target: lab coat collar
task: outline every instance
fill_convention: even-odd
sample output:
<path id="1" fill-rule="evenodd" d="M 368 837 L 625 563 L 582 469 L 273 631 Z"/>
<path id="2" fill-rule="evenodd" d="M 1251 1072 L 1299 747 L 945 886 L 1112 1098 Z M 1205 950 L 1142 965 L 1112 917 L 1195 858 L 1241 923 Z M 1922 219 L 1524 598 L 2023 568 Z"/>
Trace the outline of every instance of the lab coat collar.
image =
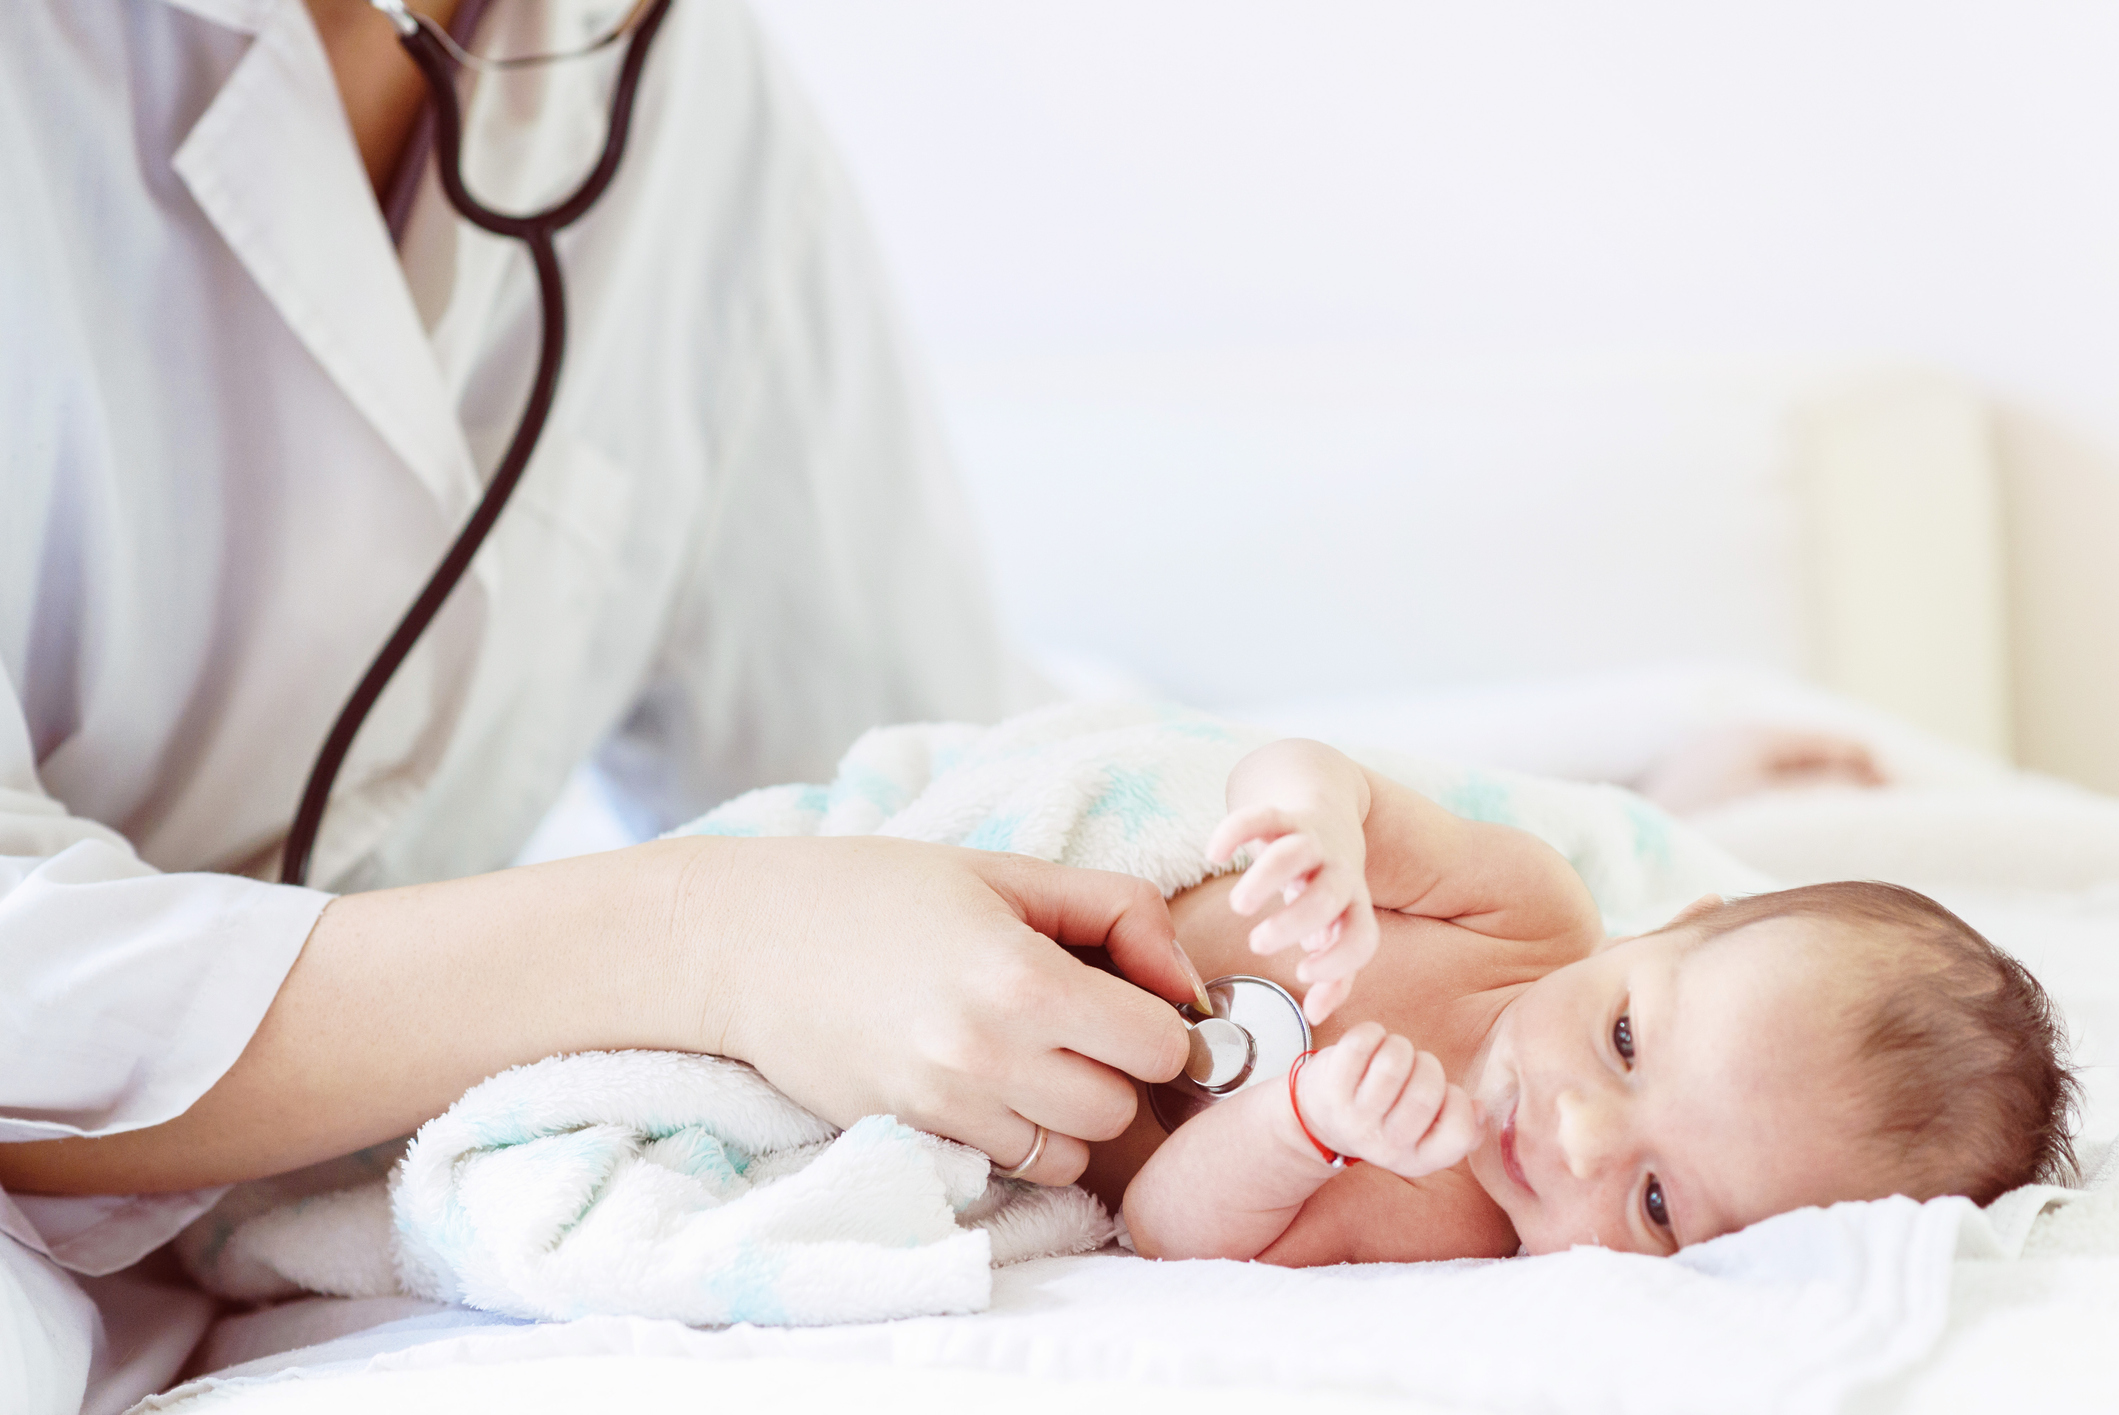
<path id="1" fill-rule="evenodd" d="M 167 0 L 214 21 L 254 27 L 255 40 L 175 155 L 174 167 L 212 223 L 312 355 L 433 495 L 451 522 L 466 516 L 479 491 L 474 464 L 445 381 L 402 274 L 339 103 L 328 59 L 301 0 Z"/>

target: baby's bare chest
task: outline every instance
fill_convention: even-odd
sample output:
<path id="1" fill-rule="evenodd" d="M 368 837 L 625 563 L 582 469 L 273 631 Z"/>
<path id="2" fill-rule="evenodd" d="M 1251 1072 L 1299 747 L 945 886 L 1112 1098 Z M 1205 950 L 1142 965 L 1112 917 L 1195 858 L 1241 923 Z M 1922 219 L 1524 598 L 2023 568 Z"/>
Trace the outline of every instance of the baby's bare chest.
<path id="1" fill-rule="evenodd" d="M 1464 1075 L 1499 1007 L 1490 1000 L 1497 990 L 1532 979 L 1547 968 L 1530 948 L 1473 934 L 1449 923 L 1377 910 L 1381 939 L 1375 960 L 1361 974 L 1350 999 L 1314 1030 L 1314 1044 L 1327 1047 L 1353 1026 L 1372 1019 L 1437 1055 L 1452 1078 Z M 1265 915 L 1243 918 L 1231 912 L 1226 898 L 1237 876 L 1211 879 L 1171 899 L 1170 910 L 1181 943 L 1205 979 L 1240 973 L 1269 978 L 1300 998 L 1306 988 L 1295 975 L 1302 956 L 1297 949 L 1264 958 L 1250 951 L 1247 935 Z M 1166 1136 L 1143 1099 L 1126 1134 L 1091 1146 L 1091 1162 L 1082 1182 L 1115 1210 L 1127 1184 Z"/>
<path id="2" fill-rule="evenodd" d="M 1485 1001 L 1498 990 L 1536 978 L 1550 967 L 1548 950 L 1478 935 L 1450 923 L 1376 909 L 1381 938 L 1374 960 L 1361 972 L 1351 997 L 1315 1030 L 1314 1044 L 1327 1047 L 1352 1027 L 1371 1020 L 1410 1038 L 1421 1049 L 1434 1052 L 1453 1076 L 1463 1071 L 1483 1042 L 1494 1008 Z M 1179 939 L 1205 979 L 1241 972 L 1271 979 L 1299 997 L 1307 990 L 1296 974 L 1304 955 L 1297 948 L 1264 957 L 1250 951 L 1249 932 L 1272 911 L 1246 918 L 1232 912 L 1227 903 L 1236 875 L 1206 881 L 1169 901 Z"/>

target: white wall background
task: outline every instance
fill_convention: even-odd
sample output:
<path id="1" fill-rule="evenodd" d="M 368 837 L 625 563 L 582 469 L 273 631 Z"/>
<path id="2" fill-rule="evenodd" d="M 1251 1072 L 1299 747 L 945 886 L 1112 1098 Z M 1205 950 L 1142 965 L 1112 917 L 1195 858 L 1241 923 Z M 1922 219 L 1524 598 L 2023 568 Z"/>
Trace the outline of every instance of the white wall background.
<path id="1" fill-rule="evenodd" d="M 2078 0 L 753 0 L 805 79 L 863 187 L 992 534 L 1004 607 L 1025 637 L 1094 652 L 1206 702 L 1566 671 L 1720 652 L 1799 672 L 1815 666 L 1792 590 L 1803 555 L 1776 494 L 1790 406 L 1864 367 L 1944 369 L 2009 408 L 2002 441 L 2066 443 L 2070 469 L 2024 505 L 2076 538 L 2068 564 L 2017 588 L 2042 616 L 2015 649 L 2052 666 L 2119 644 L 2119 592 L 2066 567 L 2105 559 L 2071 507 L 2119 510 L 2119 5 Z M 2027 758 L 2119 784 L 2119 752 L 2079 720 L 2059 728 L 2019 702 Z M 2097 682 L 2119 704 L 2119 665 Z"/>
<path id="2" fill-rule="evenodd" d="M 2081 0 L 1005 0 L 758 0 L 805 76 L 865 188 L 919 330 L 944 359 L 987 346 L 1378 340 L 1444 349 L 1538 346 L 1833 351 L 1921 356 L 2028 399 L 2119 444 L 2119 4 Z"/>

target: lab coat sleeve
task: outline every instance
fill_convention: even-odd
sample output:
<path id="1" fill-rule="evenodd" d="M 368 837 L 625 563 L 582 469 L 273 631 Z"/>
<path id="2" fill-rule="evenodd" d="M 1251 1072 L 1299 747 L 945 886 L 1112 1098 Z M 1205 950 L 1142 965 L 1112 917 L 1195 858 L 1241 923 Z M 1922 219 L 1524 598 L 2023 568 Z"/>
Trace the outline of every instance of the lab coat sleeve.
<path id="1" fill-rule="evenodd" d="M 762 38 L 756 38 L 758 172 L 747 222 L 702 245 L 712 260 L 740 262 L 738 309 L 717 326 L 730 332 L 690 402 L 701 422 L 697 439 L 718 449 L 716 512 L 698 534 L 646 693 L 601 760 L 651 826 L 667 828 L 748 787 L 822 778 L 859 733 L 880 723 L 939 719 L 991 721 L 1012 708 L 1020 682 L 998 634 L 977 529 L 853 188 L 810 109 Z"/>
<path id="2" fill-rule="evenodd" d="M 122 839 L 101 824 L 71 816 L 39 788 L 20 703 L 0 673 L 0 1142 L 105 1135 L 151 1126 L 181 1115 L 231 1067 L 256 1029 L 330 895 L 214 874 L 163 874 L 142 863 Z M 160 1244 L 211 1202 L 212 1194 L 79 1198 L 15 1196 L 12 1208 L 0 1200 L 0 1230 L 78 1271 L 101 1274 L 125 1266 Z"/>
<path id="3" fill-rule="evenodd" d="M 35 1415 L 64 1415 L 81 1410 L 99 1324 L 91 1299 L 49 1260 L 0 1236 L 0 1410 Z M 0 1196 L 0 1212 L 7 1202 Z"/>

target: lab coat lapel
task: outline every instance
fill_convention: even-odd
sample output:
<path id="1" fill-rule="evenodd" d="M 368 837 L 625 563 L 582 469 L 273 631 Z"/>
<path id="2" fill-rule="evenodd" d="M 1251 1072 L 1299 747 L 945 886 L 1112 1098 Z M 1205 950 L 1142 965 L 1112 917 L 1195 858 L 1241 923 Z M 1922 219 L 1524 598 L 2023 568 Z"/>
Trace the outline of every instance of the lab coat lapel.
<path id="1" fill-rule="evenodd" d="M 258 14 L 253 45 L 178 150 L 174 166 L 200 206 L 295 333 L 355 406 L 433 494 L 451 523 L 467 515 L 479 489 L 474 465 L 439 366 L 403 278 L 339 103 L 327 57 L 300 0 L 283 0 Z"/>

